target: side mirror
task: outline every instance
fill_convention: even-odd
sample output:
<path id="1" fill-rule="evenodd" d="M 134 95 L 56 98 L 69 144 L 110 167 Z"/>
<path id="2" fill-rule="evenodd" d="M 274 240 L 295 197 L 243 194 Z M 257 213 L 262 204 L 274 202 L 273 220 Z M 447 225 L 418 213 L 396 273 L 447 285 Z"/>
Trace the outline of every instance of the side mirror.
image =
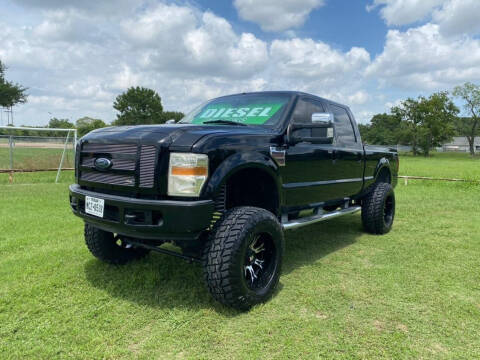
<path id="1" fill-rule="evenodd" d="M 165 124 L 174 124 L 177 122 L 173 119 L 170 119 L 166 121 Z"/>
<path id="2" fill-rule="evenodd" d="M 313 113 L 311 117 L 312 124 L 333 124 L 333 114 L 331 113 Z"/>
<path id="3" fill-rule="evenodd" d="M 307 142 L 315 144 L 332 144 L 334 139 L 333 122 L 333 114 L 329 113 L 313 113 L 311 119 L 311 123 L 291 123 L 287 131 L 288 143 L 293 145 L 300 142 Z M 299 136 L 294 133 L 303 129 L 310 129 L 310 136 Z"/>

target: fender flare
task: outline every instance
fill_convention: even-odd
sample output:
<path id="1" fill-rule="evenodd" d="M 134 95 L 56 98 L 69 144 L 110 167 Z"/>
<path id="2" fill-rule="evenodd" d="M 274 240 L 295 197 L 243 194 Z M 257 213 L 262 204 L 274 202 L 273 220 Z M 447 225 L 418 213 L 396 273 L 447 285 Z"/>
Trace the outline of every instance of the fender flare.
<path id="1" fill-rule="evenodd" d="M 281 183 L 282 183 L 281 176 L 279 172 L 278 165 L 269 157 L 264 154 L 257 152 L 244 152 L 234 154 L 226 158 L 215 170 L 210 177 L 204 189 L 204 196 L 209 197 L 213 197 L 219 189 L 227 180 L 238 172 L 245 169 L 251 168 L 260 169 L 269 175 L 272 179 L 276 186 L 277 193 L 279 198 L 278 201 L 279 206 L 282 206 L 283 202 L 283 197 Z"/>
<path id="2" fill-rule="evenodd" d="M 375 182 L 377 182 L 379 174 L 380 174 L 382 170 L 386 169 L 388 172 L 390 176 L 390 180 L 391 182 L 393 181 L 392 176 L 393 176 L 392 173 L 390 166 L 390 162 L 386 157 L 382 157 L 378 162 L 374 172 L 374 176 Z"/>

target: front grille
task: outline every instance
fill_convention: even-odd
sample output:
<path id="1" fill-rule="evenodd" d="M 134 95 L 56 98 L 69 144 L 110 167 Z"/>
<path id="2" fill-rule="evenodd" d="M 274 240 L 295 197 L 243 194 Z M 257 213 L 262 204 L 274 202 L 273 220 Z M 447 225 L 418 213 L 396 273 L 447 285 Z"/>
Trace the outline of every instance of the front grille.
<path id="1" fill-rule="evenodd" d="M 136 155 L 137 149 L 137 145 L 133 144 L 104 144 L 88 143 L 83 145 L 82 152 L 101 153 L 101 154 L 106 153 L 118 153 L 125 154 Z"/>
<path id="2" fill-rule="evenodd" d="M 154 178 L 155 158 L 156 150 L 155 146 L 141 146 L 140 165 L 139 186 L 146 188 L 152 188 L 154 184 Z"/>
<path id="3" fill-rule="evenodd" d="M 81 180 L 92 182 L 108 184 L 115 185 L 127 186 L 132 187 L 135 185 L 135 179 L 133 175 L 127 175 L 111 173 L 98 172 L 94 171 L 92 172 L 88 172 L 84 171 L 81 175 Z"/>
<path id="4" fill-rule="evenodd" d="M 154 188 L 156 158 L 156 147 L 152 145 L 143 145 L 139 147 L 135 144 L 114 144 L 92 143 L 85 143 L 81 149 L 81 155 L 78 163 L 80 171 L 79 175 L 79 179 L 87 182 L 129 187 Z M 95 167 L 95 160 L 102 157 L 110 159 L 112 163 L 111 167 L 105 171 L 98 171 Z M 87 186 L 96 187 L 93 183 Z"/>
<path id="5" fill-rule="evenodd" d="M 112 161 L 113 165 L 112 165 L 111 169 L 116 170 L 129 170 L 134 171 L 135 169 L 135 160 L 116 159 L 112 159 Z M 81 166 L 85 167 L 94 168 L 94 163 L 96 159 L 96 157 L 84 157 L 86 158 L 82 158 Z"/>

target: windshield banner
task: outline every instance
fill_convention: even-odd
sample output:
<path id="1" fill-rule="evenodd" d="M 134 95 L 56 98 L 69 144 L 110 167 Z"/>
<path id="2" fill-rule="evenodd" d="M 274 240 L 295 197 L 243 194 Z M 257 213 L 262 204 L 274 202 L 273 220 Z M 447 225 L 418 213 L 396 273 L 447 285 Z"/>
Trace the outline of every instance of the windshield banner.
<path id="1" fill-rule="evenodd" d="M 247 124 L 263 124 L 269 120 L 283 105 L 283 103 L 270 103 L 266 104 L 256 104 L 238 107 L 233 107 L 228 104 L 216 104 L 208 105 L 194 118 L 193 123 L 200 124 L 208 121 L 223 120 L 234 121 Z"/>

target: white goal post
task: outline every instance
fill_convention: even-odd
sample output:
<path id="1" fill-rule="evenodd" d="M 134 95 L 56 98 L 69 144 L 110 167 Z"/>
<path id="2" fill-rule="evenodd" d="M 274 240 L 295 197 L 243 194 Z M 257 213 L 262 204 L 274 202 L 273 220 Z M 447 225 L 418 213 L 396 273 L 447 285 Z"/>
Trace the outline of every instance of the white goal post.
<path id="1" fill-rule="evenodd" d="M 18 146 L 24 146 L 28 148 L 46 148 L 62 150 L 60 159 L 58 165 L 57 173 L 55 183 L 59 183 L 58 182 L 64 162 L 70 140 L 73 148 L 73 159 L 75 156 L 77 137 L 77 129 L 73 128 L 69 129 L 61 128 L 48 128 L 26 127 L 4 126 L 0 126 L 0 148 L 8 148 L 9 157 L 8 166 L 10 171 L 14 172 L 14 154 L 16 143 L 22 144 Z M 32 132 L 66 133 L 65 138 L 61 137 L 43 136 L 31 136 Z M 21 171 L 28 171 L 30 170 L 22 167 Z M 22 135 L 21 132 L 27 132 L 28 135 Z M 34 171 L 41 170 L 48 170 L 46 169 L 37 169 Z"/>

